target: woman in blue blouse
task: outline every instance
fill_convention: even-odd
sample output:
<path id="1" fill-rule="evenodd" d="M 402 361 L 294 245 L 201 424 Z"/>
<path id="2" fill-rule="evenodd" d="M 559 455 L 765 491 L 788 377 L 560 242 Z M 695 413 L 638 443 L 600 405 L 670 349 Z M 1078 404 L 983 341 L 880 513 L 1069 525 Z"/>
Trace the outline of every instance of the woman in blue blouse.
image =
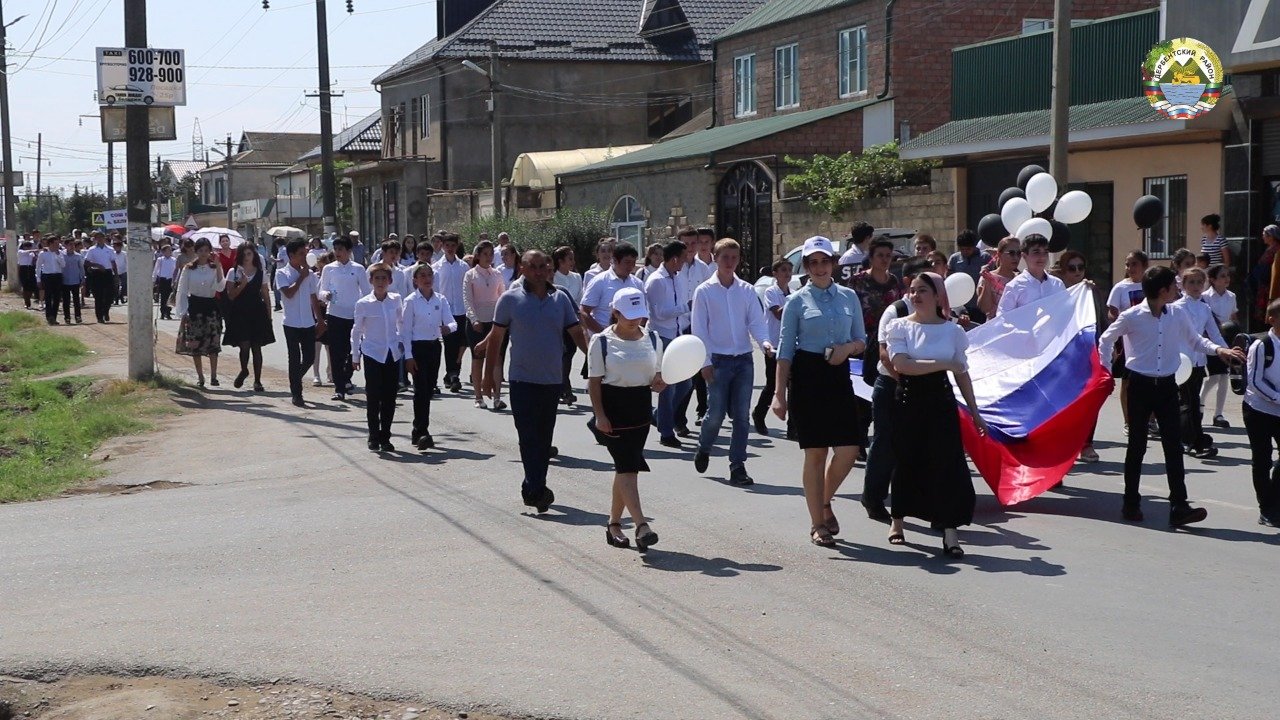
<path id="1" fill-rule="evenodd" d="M 793 421 L 800 447 L 804 450 L 803 484 L 811 522 L 811 542 L 822 547 L 833 547 L 840 528 L 831 508 L 831 500 L 851 470 L 866 437 L 860 437 L 848 359 L 863 354 L 866 338 L 860 299 L 854 291 L 834 282 L 835 251 L 829 239 L 820 236 L 807 239 L 802 250 L 803 265 L 810 282 L 788 298 L 782 313 L 773 410 L 784 421 L 789 409 L 788 391 L 797 411 Z"/>

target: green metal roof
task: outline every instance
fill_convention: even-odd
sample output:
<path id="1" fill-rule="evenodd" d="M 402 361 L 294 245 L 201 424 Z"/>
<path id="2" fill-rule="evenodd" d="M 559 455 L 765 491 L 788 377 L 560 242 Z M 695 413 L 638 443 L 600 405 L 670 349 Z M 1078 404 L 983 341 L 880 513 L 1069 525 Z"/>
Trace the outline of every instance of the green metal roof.
<path id="1" fill-rule="evenodd" d="M 633 166 L 659 163 L 706 155 L 735 146 L 878 103 L 883 100 L 871 99 L 863 101 L 843 104 L 796 113 L 785 114 L 763 119 L 718 126 L 655 144 L 645 149 L 625 154 L 561 175 L 563 177 Z"/>
<path id="2" fill-rule="evenodd" d="M 718 41 L 757 30 L 804 16 L 860 1 L 861 0 L 772 0 L 739 21 L 715 38 Z"/>

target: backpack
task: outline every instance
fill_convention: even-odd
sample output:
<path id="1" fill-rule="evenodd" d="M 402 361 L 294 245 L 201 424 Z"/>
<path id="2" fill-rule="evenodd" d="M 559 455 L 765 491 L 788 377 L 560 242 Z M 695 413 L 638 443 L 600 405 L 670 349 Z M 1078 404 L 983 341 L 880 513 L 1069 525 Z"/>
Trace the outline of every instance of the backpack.
<path id="1" fill-rule="evenodd" d="M 878 365 L 880 361 L 880 354 L 878 338 L 868 338 L 866 348 L 863 356 L 862 377 L 867 384 L 873 386 L 879 376 Z M 909 312 L 907 303 L 903 298 L 891 303 L 899 318 L 906 317 Z"/>
<path id="2" fill-rule="evenodd" d="M 1231 346 L 1245 349 L 1247 354 L 1256 343 L 1263 342 L 1263 371 L 1269 369 L 1275 361 L 1275 349 L 1273 344 L 1265 339 L 1255 339 L 1250 335 L 1242 333 L 1235 336 Z M 1232 392 L 1237 395 L 1244 395 L 1247 385 L 1246 364 L 1232 363 L 1229 367 L 1229 380 Z M 1272 387 L 1273 391 L 1280 393 L 1280 389 Z M 1271 383 L 1264 378 L 1263 382 Z"/>

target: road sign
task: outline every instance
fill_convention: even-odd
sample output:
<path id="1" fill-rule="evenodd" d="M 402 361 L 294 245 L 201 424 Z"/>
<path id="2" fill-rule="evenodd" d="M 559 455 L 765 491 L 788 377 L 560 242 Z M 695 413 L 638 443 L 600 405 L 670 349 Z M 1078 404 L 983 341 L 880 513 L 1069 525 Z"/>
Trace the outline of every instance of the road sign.
<path id="1" fill-rule="evenodd" d="M 128 226 L 127 209 L 116 209 L 92 213 L 91 220 L 92 224 L 96 227 L 101 227 L 107 229 L 124 229 Z"/>
<path id="2" fill-rule="evenodd" d="M 103 106 L 153 105 L 162 106 L 186 105 L 184 50 L 179 49 L 125 48 L 110 48 L 98 47 L 97 51 L 98 101 Z"/>
<path id="3" fill-rule="evenodd" d="M 153 107 L 148 108 L 149 130 L 149 140 L 154 141 L 171 141 L 177 139 L 176 130 L 175 111 L 173 107 Z M 124 142 L 126 138 L 126 107 L 101 107 L 100 111 L 102 138 L 102 142 Z"/>

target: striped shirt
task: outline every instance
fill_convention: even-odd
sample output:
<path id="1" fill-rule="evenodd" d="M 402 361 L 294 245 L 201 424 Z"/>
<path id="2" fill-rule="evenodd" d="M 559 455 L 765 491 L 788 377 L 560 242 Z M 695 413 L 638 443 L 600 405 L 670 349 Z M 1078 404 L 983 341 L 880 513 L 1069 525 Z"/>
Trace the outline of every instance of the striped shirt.
<path id="1" fill-rule="evenodd" d="M 1212 239 L 1206 237 L 1202 237 L 1202 244 L 1201 251 L 1209 256 L 1209 260 L 1211 265 L 1223 263 L 1223 249 L 1226 244 L 1225 238 L 1220 235 Z"/>

